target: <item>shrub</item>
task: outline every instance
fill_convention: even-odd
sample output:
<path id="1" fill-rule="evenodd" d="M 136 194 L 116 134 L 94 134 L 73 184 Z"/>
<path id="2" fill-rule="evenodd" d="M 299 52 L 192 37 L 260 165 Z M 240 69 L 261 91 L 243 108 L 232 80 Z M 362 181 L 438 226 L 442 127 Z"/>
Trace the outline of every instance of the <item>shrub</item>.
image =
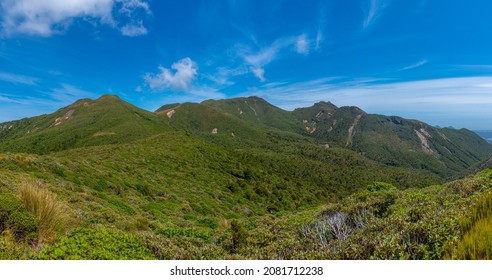
<path id="1" fill-rule="evenodd" d="M 37 222 L 35 217 L 30 213 L 24 210 L 25 211 L 16 211 L 11 213 L 7 221 L 7 226 L 11 231 L 14 236 L 19 239 L 22 238 L 27 237 L 31 240 L 35 240 L 37 236 L 36 232 L 37 230 Z"/>
<path id="2" fill-rule="evenodd" d="M 40 253 L 35 257 L 38 259 L 70 260 L 142 260 L 155 259 L 150 250 L 144 246 L 141 240 L 135 235 L 125 233 L 121 233 L 114 230 L 102 228 L 91 229 L 87 228 L 77 228 L 53 245 L 42 249 Z"/>
<path id="3" fill-rule="evenodd" d="M 146 247 L 150 249 L 155 257 L 160 260 L 200 260 L 223 259 L 227 254 L 223 249 L 215 244 L 207 242 L 199 238 L 178 236 L 172 237 L 166 237 L 162 235 L 157 235 L 146 232 L 141 234 L 141 236 Z"/>
<path id="4" fill-rule="evenodd" d="M 236 220 L 232 220 L 231 224 L 232 238 L 232 252 L 236 254 L 239 250 L 239 249 L 246 245 L 246 242 L 248 237 L 248 233 L 245 227 L 241 223 Z"/>
<path id="5" fill-rule="evenodd" d="M 10 231 L 17 240 L 22 239 L 29 236 L 31 240 L 36 237 L 34 233 L 37 231 L 37 222 L 35 217 L 30 213 L 24 207 L 21 200 L 12 194 L 0 194 L 0 232 L 9 229 Z"/>
<path id="6" fill-rule="evenodd" d="M 383 182 L 375 182 L 369 185 L 368 184 L 367 190 L 369 190 L 371 192 L 386 190 L 393 190 L 397 188 L 391 184 Z"/>

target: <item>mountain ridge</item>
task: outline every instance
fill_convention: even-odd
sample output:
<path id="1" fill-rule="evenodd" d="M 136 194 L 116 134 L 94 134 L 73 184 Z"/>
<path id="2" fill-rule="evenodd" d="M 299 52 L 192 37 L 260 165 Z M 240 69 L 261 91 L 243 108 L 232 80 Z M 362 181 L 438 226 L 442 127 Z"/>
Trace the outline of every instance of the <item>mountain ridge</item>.
<path id="1" fill-rule="evenodd" d="M 328 147 L 338 147 L 352 150 L 368 158 L 390 166 L 400 166 L 408 168 L 429 170 L 443 177 L 450 177 L 485 159 L 492 154 L 492 146 L 470 130 L 464 129 L 437 128 L 420 121 L 407 119 L 401 117 L 370 114 L 355 106 L 346 106 L 338 107 L 330 102 L 320 101 L 309 107 L 287 111 L 277 107 L 256 96 L 216 100 L 206 100 L 200 103 L 179 103 L 163 105 L 154 113 L 139 108 L 113 95 L 104 95 L 95 100 L 82 99 L 53 113 L 0 124 L 0 151 L 48 153 L 78 147 L 129 142 L 167 131 L 174 130 L 184 130 L 202 139 L 234 148 L 257 147 L 268 147 L 275 150 L 275 141 L 313 142 Z"/>

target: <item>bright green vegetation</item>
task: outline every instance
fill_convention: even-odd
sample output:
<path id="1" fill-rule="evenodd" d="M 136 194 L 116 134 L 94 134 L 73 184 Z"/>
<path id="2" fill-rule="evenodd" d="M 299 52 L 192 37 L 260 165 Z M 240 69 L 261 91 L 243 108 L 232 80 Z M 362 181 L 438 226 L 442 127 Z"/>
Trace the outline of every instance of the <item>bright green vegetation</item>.
<path id="1" fill-rule="evenodd" d="M 74 230 L 69 234 L 54 245 L 50 247 L 45 247 L 36 257 L 37 259 L 68 260 L 83 260 L 87 259 L 94 260 L 123 260 L 134 259 L 145 260 L 154 259 L 154 257 L 149 249 L 145 247 L 140 239 L 134 235 L 122 233 L 107 229 L 94 229 L 80 228 Z"/>
<path id="2" fill-rule="evenodd" d="M 36 236 L 38 226 L 37 221 L 33 214 L 27 211 L 22 202 L 19 198 L 12 194 L 8 193 L 0 193 L 0 231 L 2 232 L 8 230 L 12 233 L 16 240 L 24 240 L 26 239 L 31 240 L 37 237 Z"/>
<path id="3" fill-rule="evenodd" d="M 97 100 L 82 100 L 55 113 L 0 125 L 0 203 L 0 251 L 0 258 L 7 259 L 438 259 L 444 257 L 480 258 L 479 253 L 459 255 L 468 237 L 475 240 L 491 216 L 482 214 L 480 206 L 491 183 L 490 170 L 464 179 L 445 183 L 445 178 L 468 172 L 467 168 L 484 160 L 492 151 L 491 146 L 465 130 L 437 129 L 419 122 L 393 117 L 369 115 L 354 107 L 338 108 L 330 103 L 318 103 L 311 107 L 288 112 L 275 107 L 257 97 L 168 105 L 153 113 L 139 109 L 113 96 L 104 96 Z"/>

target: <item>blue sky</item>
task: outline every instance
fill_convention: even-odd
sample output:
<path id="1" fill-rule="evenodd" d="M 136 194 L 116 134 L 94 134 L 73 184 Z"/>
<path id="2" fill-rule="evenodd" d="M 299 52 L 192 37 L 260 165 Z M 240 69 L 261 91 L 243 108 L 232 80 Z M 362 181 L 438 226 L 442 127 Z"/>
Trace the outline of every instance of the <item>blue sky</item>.
<path id="1" fill-rule="evenodd" d="M 355 105 L 370 113 L 395 115 L 422 120 L 433 125 L 463 127 L 474 129 L 492 129 L 492 35 L 492 1 L 436 0 L 333 0 L 329 1 L 263 0 L 208 1 L 190 0 L 174 1 L 136 0 L 0 0 L 0 122 L 52 112 L 81 98 L 95 98 L 106 93 L 117 94 L 125 100 L 150 111 L 168 103 L 257 95 L 282 108 L 288 109 L 309 106 L 318 101 L 330 101 L 338 105 Z"/>

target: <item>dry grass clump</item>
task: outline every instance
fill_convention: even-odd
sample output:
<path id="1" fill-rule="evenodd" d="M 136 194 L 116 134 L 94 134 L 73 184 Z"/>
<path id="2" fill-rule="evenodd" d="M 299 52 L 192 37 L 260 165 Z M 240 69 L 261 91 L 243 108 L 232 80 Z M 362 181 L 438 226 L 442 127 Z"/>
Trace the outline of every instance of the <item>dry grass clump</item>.
<path id="1" fill-rule="evenodd" d="M 20 192 L 20 196 L 27 210 L 33 214 L 38 219 L 39 242 L 49 240 L 66 229 L 69 219 L 68 211 L 67 207 L 57 200 L 54 194 L 48 190 L 29 182 L 22 182 L 19 188 Z"/>

